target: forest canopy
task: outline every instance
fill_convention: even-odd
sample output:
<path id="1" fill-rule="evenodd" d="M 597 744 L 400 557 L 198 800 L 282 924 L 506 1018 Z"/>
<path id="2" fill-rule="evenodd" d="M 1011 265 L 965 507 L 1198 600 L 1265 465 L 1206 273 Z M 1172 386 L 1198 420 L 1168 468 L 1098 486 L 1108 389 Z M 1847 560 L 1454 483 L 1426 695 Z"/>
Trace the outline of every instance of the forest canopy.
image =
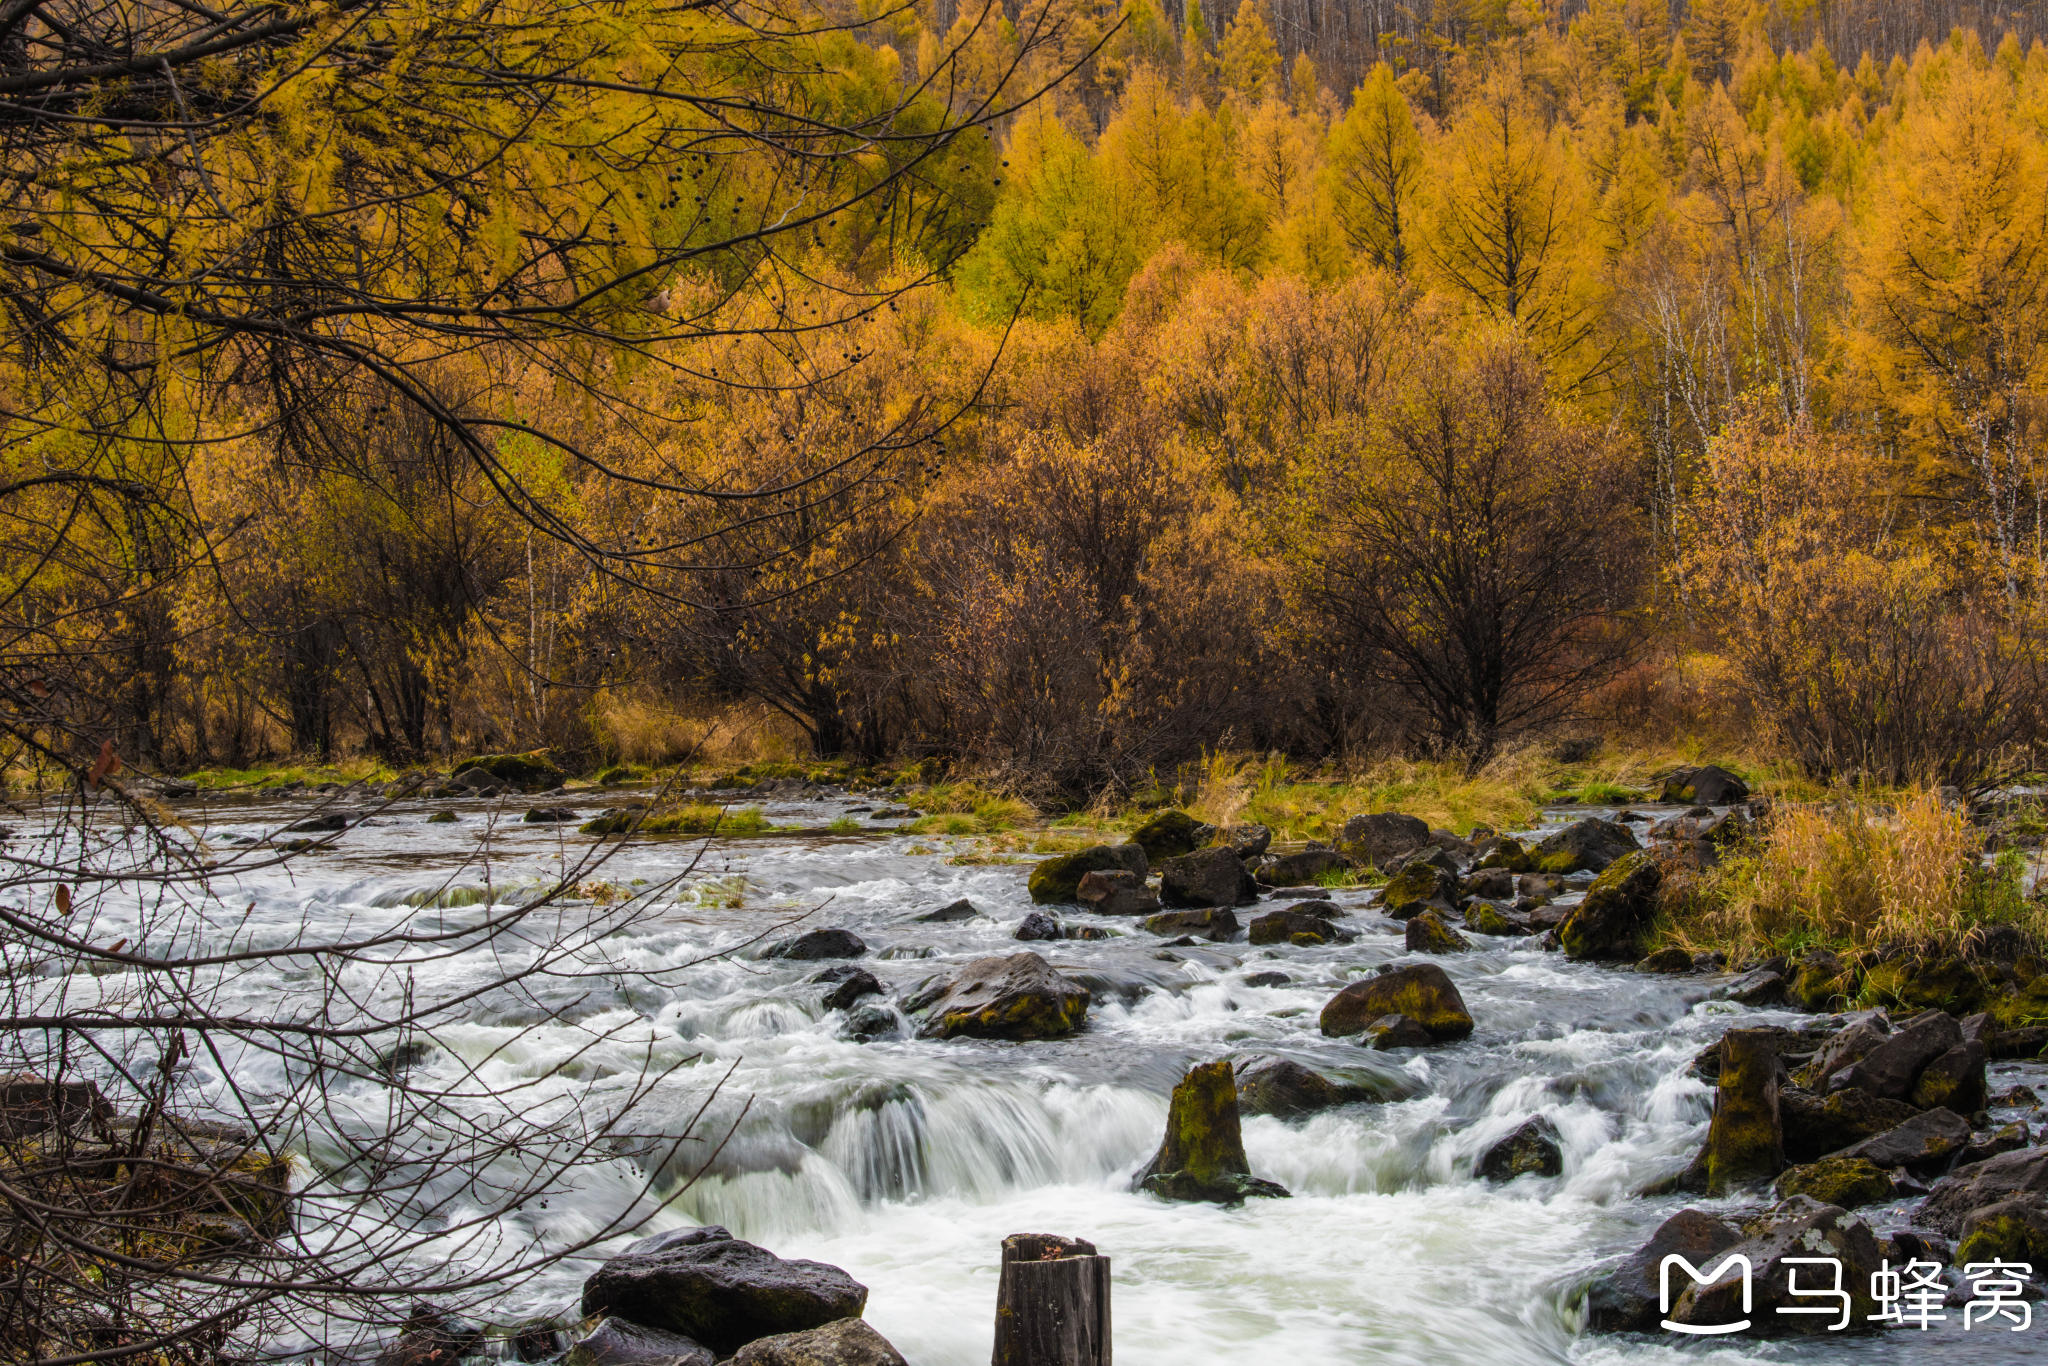
<path id="1" fill-rule="evenodd" d="M 1708 4 L 1309 9 L 1288 3 L 819 6 L 116 6 L 22 2 L 0 10 L 0 135 L 9 151 L 0 280 L 0 555 L 5 562 L 3 690 L 17 768 L 78 767 L 100 744 L 164 771 L 363 753 L 398 766 L 465 751 L 544 748 L 596 762 L 675 760 L 737 708 L 810 754 L 938 760 L 1002 772 L 1022 790 L 1076 800 L 1223 746 L 1338 758 L 1399 750 L 1484 760 L 1505 746 L 1585 728 L 1753 729 L 1816 775 L 1983 782 L 2030 764 L 2041 714 L 2042 374 L 2048 351 L 2048 60 L 2031 11 Z"/>

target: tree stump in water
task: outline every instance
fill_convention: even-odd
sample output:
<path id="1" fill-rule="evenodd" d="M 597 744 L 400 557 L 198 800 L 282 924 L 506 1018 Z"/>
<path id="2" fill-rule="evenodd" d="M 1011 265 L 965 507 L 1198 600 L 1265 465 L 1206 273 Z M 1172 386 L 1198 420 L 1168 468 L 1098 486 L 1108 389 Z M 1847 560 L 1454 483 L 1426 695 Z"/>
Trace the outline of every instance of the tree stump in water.
<path id="1" fill-rule="evenodd" d="M 1052 1235 L 1020 1234 L 1004 1238 L 992 1366 L 1111 1366 L 1110 1259 L 1097 1254 L 1091 1242 Z"/>

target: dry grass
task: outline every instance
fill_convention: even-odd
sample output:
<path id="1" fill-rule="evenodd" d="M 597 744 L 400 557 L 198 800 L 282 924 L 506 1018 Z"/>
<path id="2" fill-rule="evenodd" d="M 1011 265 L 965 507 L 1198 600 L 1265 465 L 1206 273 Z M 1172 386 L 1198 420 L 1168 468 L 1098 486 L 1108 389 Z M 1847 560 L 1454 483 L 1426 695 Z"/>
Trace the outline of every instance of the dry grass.
<path id="1" fill-rule="evenodd" d="M 659 768 L 682 763 L 728 767 L 763 760 L 790 760 L 802 750 L 799 736 L 790 720 L 769 708 L 751 704 L 719 708 L 679 709 L 652 694 L 635 690 L 603 693 L 596 703 L 596 731 L 618 763 Z"/>
<path id="2" fill-rule="evenodd" d="M 2048 926 L 2042 905 L 2019 896 L 2017 868 L 1982 865 L 1983 833 L 1925 789 L 1889 803 L 1844 793 L 1825 803 L 1779 804 L 1762 844 L 1704 874 L 1675 876 L 1666 883 L 1664 942 L 1694 949 L 1797 950 L 1813 944 L 1848 949 L 1890 945 L 1953 951 L 1973 928 L 1988 923 L 2013 923 L 2038 943 Z"/>

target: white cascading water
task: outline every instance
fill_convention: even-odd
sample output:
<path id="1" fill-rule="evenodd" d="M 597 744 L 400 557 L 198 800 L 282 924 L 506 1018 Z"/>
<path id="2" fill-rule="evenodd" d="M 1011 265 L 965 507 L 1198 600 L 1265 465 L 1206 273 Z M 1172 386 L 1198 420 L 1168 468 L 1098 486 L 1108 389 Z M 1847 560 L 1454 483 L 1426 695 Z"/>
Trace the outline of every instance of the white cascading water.
<path id="1" fill-rule="evenodd" d="M 1163 948 L 1131 923 L 1063 913 L 1118 937 L 1031 945 L 1095 991 L 1086 1030 L 1072 1039 L 1037 1043 L 847 1041 L 808 980 L 823 964 L 719 958 L 659 986 L 645 975 L 754 938 L 778 919 L 817 908 L 803 924 L 853 929 L 892 997 L 973 957 L 1020 951 L 1010 934 L 1028 908 L 1024 866 L 952 865 L 933 837 L 816 834 L 725 841 L 631 934 L 603 941 L 605 978 L 480 1002 L 469 1020 L 436 1036 L 416 1079 L 466 1064 L 521 1090 L 520 1106 L 607 1109 L 649 1069 L 672 1069 L 635 1124 L 677 1134 L 723 1078 L 702 1128 L 730 1137 L 707 1168 L 640 1232 L 715 1222 L 782 1255 L 840 1264 L 872 1290 L 866 1315 L 917 1366 L 983 1366 L 990 1349 L 1000 1239 L 1025 1230 L 1087 1237 L 1114 1259 L 1115 1353 L 1122 1366 L 1525 1366 L 1529 1363 L 1931 1363 L 2048 1361 L 2048 1327 L 1995 1341 L 1956 1326 L 1847 1342 L 1703 1343 L 1582 1335 L 1573 1294 L 1601 1259 L 1632 1249 L 1685 1199 L 1635 1193 L 1680 1165 L 1702 1140 L 1711 1093 L 1684 1073 L 1692 1056 L 1733 1022 L 1791 1022 L 1794 1017 L 1706 1000 L 1710 983 L 1565 962 L 1529 941 L 1475 938 L 1476 951 L 1442 959 L 1478 1022 L 1472 1040 L 1422 1053 L 1379 1054 L 1319 1034 L 1316 1013 L 1345 981 L 1406 956 L 1397 928 L 1342 892 L 1361 937 L 1352 946 Z M 399 808 L 343 837 L 336 852 L 221 889 L 225 901 L 254 904 L 242 933 L 394 923 L 424 904 L 452 924 L 541 881 L 586 839 L 549 826 L 499 826 L 489 843 L 494 891 L 461 873 L 489 804 L 464 802 L 466 824 L 426 825 L 426 808 Z M 1243 1130 L 1253 1170 L 1294 1192 L 1234 1209 L 1168 1203 L 1129 1191 L 1131 1176 L 1159 1144 L 1170 1088 L 1192 1062 L 1251 1053 L 1283 1057 L 1408 1098 L 1343 1107 L 1298 1120 L 1248 1117 Z M 525 1210 L 519 1235 L 572 1241 L 626 1209 L 643 1174 L 622 1162 L 545 1211 Z M 1549 1115 L 1563 1138 L 1564 1174 L 1496 1187 L 1473 1176 L 1484 1149 L 1534 1114 Z M 700 842 L 647 839 L 620 849 L 600 875 L 618 886 L 663 884 L 699 854 Z M 566 1263 L 503 1304 L 502 1322 L 571 1307 L 594 1260 Z M 203 827 L 208 838 L 267 835 L 306 808 L 272 804 L 214 807 Z M 844 804 L 769 805 L 770 820 L 822 827 Z M 923 925 L 911 917 L 964 896 L 988 919 Z M 244 983 L 250 993 L 305 991 L 312 981 L 281 971 Z M 385 1101 L 368 1082 L 349 1096 L 369 1129 Z M 2048 1068 L 2000 1063 L 1994 1087 L 2048 1077 Z M 432 966 L 447 986 L 478 970 L 457 957 Z M 1901 1207 L 1863 1212 L 1879 1230 L 1902 1224 Z M 1253 988 L 1245 976 L 1275 969 L 1293 981 Z M 197 1068 L 189 1085 L 201 1097 L 215 1081 Z"/>

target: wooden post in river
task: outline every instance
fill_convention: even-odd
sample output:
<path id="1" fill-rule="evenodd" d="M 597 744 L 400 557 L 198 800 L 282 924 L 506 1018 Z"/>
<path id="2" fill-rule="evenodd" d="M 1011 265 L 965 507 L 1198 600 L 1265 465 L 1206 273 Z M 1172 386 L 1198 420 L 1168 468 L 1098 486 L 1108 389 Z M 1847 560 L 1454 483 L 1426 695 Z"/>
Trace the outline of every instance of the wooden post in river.
<path id="1" fill-rule="evenodd" d="M 1111 1366 L 1110 1259 L 1099 1255 L 1089 1241 L 1040 1234 L 1018 1234 L 1004 1238 L 997 1308 L 993 1366 Z"/>

